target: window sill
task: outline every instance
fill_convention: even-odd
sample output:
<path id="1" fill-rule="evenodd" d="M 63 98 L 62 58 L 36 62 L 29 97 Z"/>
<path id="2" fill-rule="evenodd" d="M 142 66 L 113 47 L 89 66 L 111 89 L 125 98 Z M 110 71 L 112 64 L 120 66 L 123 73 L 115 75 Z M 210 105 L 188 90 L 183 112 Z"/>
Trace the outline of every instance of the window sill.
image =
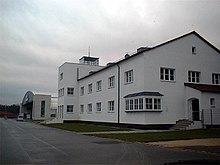
<path id="1" fill-rule="evenodd" d="M 108 89 L 111 89 L 116 87 L 114 86 L 112 87 L 108 87 Z"/>
<path id="2" fill-rule="evenodd" d="M 129 113 L 130 112 L 162 112 L 162 110 L 126 110 L 124 111 Z"/>
<path id="3" fill-rule="evenodd" d="M 73 114 L 75 112 L 66 112 L 66 114 Z"/>
<path id="4" fill-rule="evenodd" d="M 134 81 L 130 82 L 125 82 L 124 86 L 125 85 L 132 84 L 133 82 Z"/>
<path id="5" fill-rule="evenodd" d="M 174 80 L 160 80 L 160 82 L 167 82 L 172 83 L 176 83 L 176 81 Z"/>
<path id="6" fill-rule="evenodd" d="M 115 111 L 108 111 L 108 113 L 115 113 Z"/>

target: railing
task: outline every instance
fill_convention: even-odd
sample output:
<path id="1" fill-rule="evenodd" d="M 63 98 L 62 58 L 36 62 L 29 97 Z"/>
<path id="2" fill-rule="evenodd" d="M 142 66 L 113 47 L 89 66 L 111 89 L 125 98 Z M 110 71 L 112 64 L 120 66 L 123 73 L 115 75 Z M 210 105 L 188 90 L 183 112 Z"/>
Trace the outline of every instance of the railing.
<path id="1" fill-rule="evenodd" d="M 212 127 L 212 126 L 216 125 L 220 125 L 220 108 L 212 108 L 208 109 L 203 109 L 202 112 L 202 122 L 204 126 L 208 126 L 207 125 Z"/>

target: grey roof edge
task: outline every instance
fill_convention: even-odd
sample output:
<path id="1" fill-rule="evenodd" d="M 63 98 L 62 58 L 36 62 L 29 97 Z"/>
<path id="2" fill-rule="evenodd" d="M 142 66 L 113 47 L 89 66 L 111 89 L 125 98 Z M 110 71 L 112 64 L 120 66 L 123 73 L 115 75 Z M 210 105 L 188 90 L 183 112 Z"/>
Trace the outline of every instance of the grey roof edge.
<path id="1" fill-rule="evenodd" d="M 113 64 L 109 66 L 105 66 L 105 67 L 97 71 L 92 74 L 86 75 L 86 76 L 79 79 L 77 80 L 81 80 L 85 78 L 90 77 L 90 76 L 100 72 L 104 70 L 119 64 L 127 60 L 143 53 L 146 52 L 150 51 L 165 45 L 167 44 L 175 41 L 190 35 L 193 34 L 194 34 L 206 43 L 216 51 L 219 53 L 220 53 L 220 50 L 209 42 L 195 31 L 190 31 L 192 32 L 189 32 L 178 37 L 176 37 L 167 41 L 164 42 L 152 47 L 148 47 L 150 48 L 146 50 L 140 51 L 126 58 L 121 59 L 123 60 L 118 61 Z"/>
<path id="2" fill-rule="evenodd" d="M 125 96 L 124 97 L 124 98 L 128 98 L 142 96 L 164 96 L 164 95 L 158 92 L 146 91 L 142 92 L 141 92 L 129 94 Z"/>

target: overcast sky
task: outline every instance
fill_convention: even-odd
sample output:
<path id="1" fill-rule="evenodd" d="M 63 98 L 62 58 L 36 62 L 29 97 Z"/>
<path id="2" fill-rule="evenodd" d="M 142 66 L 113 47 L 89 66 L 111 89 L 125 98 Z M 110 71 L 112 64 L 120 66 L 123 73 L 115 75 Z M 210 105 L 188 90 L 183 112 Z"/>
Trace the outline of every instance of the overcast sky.
<path id="1" fill-rule="evenodd" d="M 101 65 L 106 65 L 106 62 L 115 61 L 123 57 L 124 54 L 134 52 L 138 47 L 145 46 L 153 46 L 194 30 L 196 31 L 220 50 L 220 0 L 0 0 L 0 104 L 12 104 L 21 102 L 25 94 L 28 90 L 46 93 L 57 93 L 57 77 L 58 67 L 66 61 L 77 62 L 79 58 L 88 53 L 88 47 L 90 46 L 91 52 L 91 56 L 99 57 Z"/>

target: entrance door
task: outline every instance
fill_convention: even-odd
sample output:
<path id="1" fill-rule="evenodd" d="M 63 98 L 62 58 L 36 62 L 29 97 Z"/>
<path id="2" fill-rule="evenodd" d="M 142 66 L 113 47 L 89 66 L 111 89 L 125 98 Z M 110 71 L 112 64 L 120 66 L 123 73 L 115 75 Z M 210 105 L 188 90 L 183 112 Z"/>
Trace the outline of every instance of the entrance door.
<path id="1" fill-rule="evenodd" d="M 193 121 L 199 121 L 200 120 L 199 105 L 199 99 L 193 99 L 192 102 L 192 117 Z"/>

